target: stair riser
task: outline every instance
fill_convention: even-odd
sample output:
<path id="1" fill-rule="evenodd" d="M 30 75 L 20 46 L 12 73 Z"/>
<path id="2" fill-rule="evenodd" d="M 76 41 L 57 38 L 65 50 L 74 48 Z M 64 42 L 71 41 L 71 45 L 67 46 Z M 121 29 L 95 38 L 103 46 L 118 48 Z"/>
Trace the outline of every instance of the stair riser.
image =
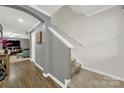
<path id="1" fill-rule="evenodd" d="M 81 68 L 81 65 L 74 62 L 72 62 L 71 65 L 70 77 L 74 77 L 72 76 L 76 74 L 80 71 Z"/>
<path id="2" fill-rule="evenodd" d="M 81 64 L 80 64 L 76 62 L 76 58 L 73 56 L 72 55 L 70 62 L 71 60 L 71 65 L 70 74 L 70 78 L 74 77 L 72 76 L 78 73 L 81 68 Z"/>

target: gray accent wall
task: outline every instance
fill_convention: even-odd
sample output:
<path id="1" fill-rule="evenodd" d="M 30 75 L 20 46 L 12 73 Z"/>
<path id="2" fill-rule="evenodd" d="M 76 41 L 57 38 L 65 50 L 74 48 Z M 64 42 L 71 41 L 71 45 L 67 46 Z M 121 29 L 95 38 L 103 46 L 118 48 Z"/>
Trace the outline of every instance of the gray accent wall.
<path id="1" fill-rule="evenodd" d="M 70 69 L 70 60 L 71 52 L 71 48 L 69 48 L 57 37 L 52 33 L 50 31 L 48 32 L 49 34 L 49 42 L 50 40 L 49 45 L 50 43 L 49 50 L 49 60 L 50 58 L 49 65 L 49 70 L 50 74 L 51 74 L 60 81 L 64 84 L 65 83 L 65 79 L 67 79 L 68 81 L 70 73 L 69 71 Z"/>
<path id="2" fill-rule="evenodd" d="M 47 28 L 47 26 L 44 27 L 44 28 L 43 30 L 43 25 L 41 24 L 40 24 L 33 30 L 35 31 L 31 32 L 36 34 L 36 32 L 41 31 L 43 32 L 43 43 L 41 44 L 37 44 L 35 40 L 35 62 L 40 66 L 43 68 L 45 74 L 49 74 L 48 73 L 55 77 L 57 79 L 64 84 L 65 83 L 65 79 L 67 80 L 69 79 L 70 71 L 69 73 L 70 65 L 70 61 L 69 63 L 71 54 L 71 48 L 68 48 L 58 37 Z"/>
<path id="3" fill-rule="evenodd" d="M 44 57 L 45 49 L 44 48 L 44 44 L 40 45 L 36 44 L 35 47 L 35 60 L 37 64 L 39 64 L 43 69 L 44 67 L 44 61 L 45 63 Z"/>
<path id="4" fill-rule="evenodd" d="M 35 49 L 35 62 L 43 68 L 44 68 L 45 56 L 45 44 L 46 43 L 42 42 L 42 44 L 38 44 L 37 45 L 36 40 L 34 40 L 35 42 L 35 48 L 34 46 Z M 37 32 L 41 31 L 43 36 L 42 35 L 43 38 L 42 39 L 44 40 L 45 37 L 44 37 L 43 24 L 39 24 L 33 31 L 32 33 L 36 34 Z M 34 45 L 31 46 L 33 47 Z"/>
<path id="5" fill-rule="evenodd" d="M 44 71 L 46 74 L 51 72 L 49 72 L 50 70 L 50 65 L 51 67 L 50 62 L 50 54 L 49 56 L 50 50 L 49 51 L 50 44 L 49 35 L 47 26 L 45 24 L 45 35 L 44 33 L 45 37 L 45 60 Z"/>

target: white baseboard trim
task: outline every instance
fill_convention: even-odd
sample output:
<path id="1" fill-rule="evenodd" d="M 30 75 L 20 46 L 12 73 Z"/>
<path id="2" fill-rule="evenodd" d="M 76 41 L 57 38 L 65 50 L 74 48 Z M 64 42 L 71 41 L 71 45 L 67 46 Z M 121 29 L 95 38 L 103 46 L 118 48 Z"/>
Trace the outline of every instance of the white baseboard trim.
<path id="1" fill-rule="evenodd" d="M 58 84 L 63 88 L 67 88 L 67 86 L 70 81 L 70 78 L 69 80 L 65 80 L 65 84 L 61 83 L 59 80 L 49 73 L 45 74 L 44 72 L 43 75 L 44 77 L 48 77 L 49 76 L 50 77 Z"/>
<path id="2" fill-rule="evenodd" d="M 76 58 L 77 61 L 76 62 L 80 64 L 81 64 L 81 68 L 84 69 L 97 73 L 102 75 L 107 76 L 113 79 L 124 81 L 124 78 L 121 78 L 117 76 L 115 76 L 111 74 L 106 73 L 101 71 L 96 70 L 85 66 L 79 58 L 73 54 Z"/>
<path id="3" fill-rule="evenodd" d="M 36 63 L 35 60 L 34 60 L 31 58 L 29 58 L 29 60 L 35 63 Z"/>
<path id="4" fill-rule="evenodd" d="M 49 73 L 46 74 L 43 72 L 43 75 L 44 77 L 48 77 L 49 76 L 50 77 L 58 84 L 63 88 L 67 88 L 67 84 L 71 81 L 69 80 L 65 80 L 65 84 L 61 83 L 59 80 Z M 38 68 L 42 70 L 42 71 L 44 71 L 44 69 L 38 64 L 34 61 L 31 59 L 29 60 L 32 61 Z"/>
<path id="5" fill-rule="evenodd" d="M 43 74 L 44 77 L 48 77 L 50 75 L 48 74 L 43 73 Z"/>
<path id="6" fill-rule="evenodd" d="M 50 74 L 48 74 L 49 76 L 50 77 L 58 84 L 63 88 L 67 87 L 56 78 L 52 75 Z"/>
<path id="7" fill-rule="evenodd" d="M 34 62 L 37 67 L 40 68 L 43 72 L 44 70 L 40 65 L 35 62 Z"/>
<path id="8" fill-rule="evenodd" d="M 84 69 L 97 73 L 102 75 L 107 76 L 113 79 L 124 81 L 124 78 L 122 78 L 115 76 L 114 75 L 105 73 L 97 70 L 93 69 L 87 67 L 81 66 L 82 69 Z"/>
<path id="9" fill-rule="evenodd" d="M 67 88 L 67 86 L 70 81 L 70 78 L 69 80 L 65 80 L 65 84 L 62 83 L 52 75 L 49 73 L 47 74 L 43 73 L 44 78 L 45 77 L 49 77 L 48 76 L 50 77 L 58 84 L 63 88 Z"/>
<path id="10" fill-rule="evenodd" d="M 69 83 L 71 80 L 72 79 L 66 80 L 65 78 L 65 88 L 67 88 Z"/>
<path id="11" fill-rule="evenodd" d="M 33 60 L 31 58 L 28 60 L 32 61 L 38 68 L 40 68 L 43 72 L 44 70 L 40 65 L 35 62 L 35 60 Z"/>

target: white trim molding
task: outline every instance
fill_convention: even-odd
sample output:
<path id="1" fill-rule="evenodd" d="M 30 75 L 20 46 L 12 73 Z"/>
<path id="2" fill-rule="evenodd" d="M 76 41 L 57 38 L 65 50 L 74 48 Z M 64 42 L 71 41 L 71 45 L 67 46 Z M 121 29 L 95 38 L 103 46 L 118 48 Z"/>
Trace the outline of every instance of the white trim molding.
<path id="1" fill-rule="evenodd" d="M 43 71 L 44 71 L 44 68 L 43 68 L 38 64 L 35 62 L 34 63 L 35 65 Z"/>
<path id="2" fill-rule="evenodd" d="M 100 13 L 104 11 L 112 8 L 116 6 L 115 5 L 111 5 L 106 7 L 96 10 L 98 11 L 96 11 L 88 14 L 85 16 L 89 17 L 96 14 Z"/>
<path id="3" fill-rule="evenodd" d="M 53 28 L 49 27 L 48 28 L 51 32 L 52 33 L 57 37 L 58 37 L 58 39 L 62 41 L 68 48 L 73 48 L 75 47 L 71 44 L 58 33 L 53 29 Z"/>
<path id="4" fill-rule="evenodd" d="M 59 80 L 49 73 L 45 74 L 44 72 L 44 68 L 41 67 L 41 66 L 31 59 L 29 60 L 32 61 L 37 67 L 43 71 L 43 75 L 45 78 L 49 76 L 50 77 L 58 84 L 63 88 L 67 88 L 67 86 L 70 81 L 70 78 L 69 80 L 65 80 L 65 84 L 61 83 Z"/>
<path id="5" fill-rule="evenodd" d="M 28 30 L 28 33 L 31 33 L 33 30 L 34 29 L 41 23 L 40 21 L 33 26 L 33 27 Z"/>
<path id="6" fill-rule="evenodd" d="M 50 77 L 58 84 L 63 88 L 67 88 L 67 86 L 70 81 L 70 78 L 69 80 L 65 80 L 65 84 L 61 83 L 59 80 L 49 73 L 45 74 L 44 72 L 43 75 L 44 77 L 48 77 L 49 76 Z"/>
<path id="7" fill-rule="evenodd" d="M 124 81 L 124 78 L 122 78 L 115 76 L 114 75 L 105 73 L 97 70 L 93 69 L 87 67 L 81 66 L 82 69 L 85 69 L 99 74 L 110 77 L 110 78 L 122 81 Z"/>
<path id="8" fill-rule="evenodd" d="M 101 71 L 96 70 L 88 67 L 84 65 L 82 61 L 76 56 L 75 56 L 73 53 L 74 57 L 76 57 L 77 62 L 76 60 L 76 62 L 80 64 L 81 64 L 81 68 L 84 69 L 97 73 L 102 75 L 107 76 L 113 79 L 124 81 L 124 78 L 123 78 L 116 76 L 115 76 L 111 74 L 105 73 Z"/>
<path id="9" fill-rule="evenodd" d="M 40 65 L 36 63 L 36 61 L 30 58 L 29 60 L 33 62 L 37 67 L 43 71 L 45 70 L 40 66 Z"/>
<path id="10" fill-rule="evenodd" d="M 31 7 L 37 10 L 50 17 L 51 17 L 51 15 L 45 11 L 44 11 L 35 5 L 28 5 Z"/>
<path id="11" fill-rule="evenodd" d="M 58 84 L 62 87 L 65 88 L 65 85 L 59 81 L 59 80 L 49 73 L 45 76 L 49 77 L 48 76 L 50 77 Z"/>

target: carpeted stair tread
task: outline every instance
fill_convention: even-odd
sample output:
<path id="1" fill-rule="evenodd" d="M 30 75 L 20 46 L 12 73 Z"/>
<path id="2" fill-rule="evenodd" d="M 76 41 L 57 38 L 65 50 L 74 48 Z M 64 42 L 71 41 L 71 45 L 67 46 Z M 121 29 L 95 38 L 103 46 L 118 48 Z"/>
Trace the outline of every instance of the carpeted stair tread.
<path id="1" fill-rule="evenodd" d="M 71 58 L 71 62 L 76 62 L 76 58 L 72 56 Z"/>
<path id="2" fill-rule="evenodd" d="M 74 75 L 79 72 L 79 71 L 81 67 L 82 66 L 78 63 L 77 63 L 73 60 L 71 63 L 71 69 L 70 73 L 71 71 L 70 76 L 72 79 L 73 75 Z"/>

